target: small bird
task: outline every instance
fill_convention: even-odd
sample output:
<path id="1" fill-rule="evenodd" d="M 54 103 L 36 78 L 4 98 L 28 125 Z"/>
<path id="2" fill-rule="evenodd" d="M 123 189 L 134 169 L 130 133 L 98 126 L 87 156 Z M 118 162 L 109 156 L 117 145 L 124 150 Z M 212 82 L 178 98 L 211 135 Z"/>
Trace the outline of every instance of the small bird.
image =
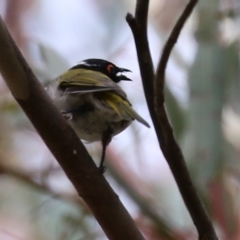
<path id="1" fill-rule="evenodd" d="M 64 73 L 55 79 L 48 85 L 47 90 L 54 103 L 60 110 L 63 116 L 74 130 L 80 139 L 90 142 L 101 141 L 102 145 L 102 153 L 99 168 L 102 173 L 105 172 L 106 168 L 103 164 L 107 145 L 110 143 L 113 137 L 127 128 L 131 123 L 135 119 L 147 127 L 150 127 L 148 123 L 137 113 L 133 109 L 131 104 L 128 99 L 126 94 L 123 90 L 117 83 L 123 80 L 126 81 L 132 81 L 121 73 L 126 72 L 130 72 L 130 70 L 124 68 L 120 68 L 108 61 L 100 59 L 88 59 L 81 62 Z"/>

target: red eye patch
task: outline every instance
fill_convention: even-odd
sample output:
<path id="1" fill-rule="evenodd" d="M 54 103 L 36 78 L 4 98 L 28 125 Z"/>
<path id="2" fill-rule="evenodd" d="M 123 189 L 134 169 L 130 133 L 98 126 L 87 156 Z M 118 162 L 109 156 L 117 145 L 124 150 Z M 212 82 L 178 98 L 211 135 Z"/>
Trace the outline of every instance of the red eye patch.
<path id="1" fill-rule="evenodd" d="M 112 74 L 113 72 L 114 66 L 111 64 L 110 63 L 107 67 L 107 70 L 109 74 Z"/>

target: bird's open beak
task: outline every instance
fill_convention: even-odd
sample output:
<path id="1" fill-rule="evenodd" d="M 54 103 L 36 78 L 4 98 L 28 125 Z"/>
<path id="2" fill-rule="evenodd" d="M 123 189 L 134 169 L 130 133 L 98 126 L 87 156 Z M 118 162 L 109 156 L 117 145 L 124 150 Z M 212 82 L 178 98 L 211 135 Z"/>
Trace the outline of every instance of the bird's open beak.
<path id="1" fill-rule="evenodd" d="M 123 72 L 133 72 L 131 70 L 123 68 L 119 68 L 119 73 L 117 74 L 120 81 L 121 80 L 128 81 L 132 81 L 132 80 L 124 75 L 120 74 Z"/>

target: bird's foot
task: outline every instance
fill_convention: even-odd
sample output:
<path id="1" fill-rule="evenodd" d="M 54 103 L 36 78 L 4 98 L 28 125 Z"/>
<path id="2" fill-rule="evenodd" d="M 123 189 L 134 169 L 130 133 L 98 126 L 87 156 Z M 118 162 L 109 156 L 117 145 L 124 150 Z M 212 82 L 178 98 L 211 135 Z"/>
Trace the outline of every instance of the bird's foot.
<path id="1" fill-rule="evenodd" d="M 62 115 L 66 121 L 68 121 L 72 120 L 73 117 L 71 113 L 67 113 L 63 111 L 62 110 Z"/>

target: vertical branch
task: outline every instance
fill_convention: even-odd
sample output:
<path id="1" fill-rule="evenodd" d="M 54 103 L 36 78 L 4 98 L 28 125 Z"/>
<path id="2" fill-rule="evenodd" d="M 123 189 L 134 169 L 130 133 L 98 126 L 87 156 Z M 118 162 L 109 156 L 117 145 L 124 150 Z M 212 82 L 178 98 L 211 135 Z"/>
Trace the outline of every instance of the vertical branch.
<path id="1" fill-rule="evenodd" d="M 141 1 L 138 0 L 135 15 L 138 17 L 134 17 L 130 14 L 127 14 L 126 19 L 132 30 L 135 41 L 139 63 L 140 70 L 143 81 L 145 95 L 147 100 L 148 108 L 153 119 L 154 117 L 154 107 L 153 109 L 154 100 L 153 96 L 154 92 L 153 80 L 154 76 L 154 71 L 152 59 L 150 52 L 147 35 L 147 24 L 148 8 L 149 0 Z"/>
<path id="2" fill-rule="evenodd" d="M 126 19 L 132 31 L 135 40 L 141 74 L 146 98 L 161 149 L 170 167 L 177 184 L 187 208 L 198 231 L 199 239 L 208 239 L 215 240 L 217 237 L 211 222 L 196 192 L 189 174 L 181 151 L 174 137 L 172 129 L 167 117 L 164 105 L 164 89 L 165 73 L 168 60 L 173 47 L 177 40 L 185 22 L 191 13 L 198 1 L 196 0 L 191 0 L 183 12 L 176 24 L 164 48 L 157 70 L 156 76 L 154 76 L 154 71 L 152 66 L 152 62 L 147 39 L 147 26 L 146 21 L 149 1 L 143 0 L 137 0 L 135 17 L 129 14 L 127 15 Z"/>

